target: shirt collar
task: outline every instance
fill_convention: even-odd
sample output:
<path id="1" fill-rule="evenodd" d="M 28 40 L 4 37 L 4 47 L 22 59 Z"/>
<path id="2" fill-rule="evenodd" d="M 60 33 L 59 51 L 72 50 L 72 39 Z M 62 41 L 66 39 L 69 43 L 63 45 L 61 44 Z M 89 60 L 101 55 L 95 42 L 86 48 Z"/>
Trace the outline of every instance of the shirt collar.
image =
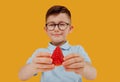
<path id="1" fill-rule="evenodd" d="M 59 47 L 63 50 L 68 50 L 70 48 L 70 44 L 68 42 L 68 41 Z M 50 43 L 48 44 L 48 48 L 51 52 L 52 51 L 57 47 L 55 46 Z"/>

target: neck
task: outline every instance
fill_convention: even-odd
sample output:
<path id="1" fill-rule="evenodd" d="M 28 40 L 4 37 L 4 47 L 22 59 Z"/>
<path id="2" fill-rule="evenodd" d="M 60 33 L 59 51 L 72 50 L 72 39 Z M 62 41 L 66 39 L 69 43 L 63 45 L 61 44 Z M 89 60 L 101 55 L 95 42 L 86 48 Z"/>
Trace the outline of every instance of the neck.
<path id="1" fill-rule="evenodd" d="M 56 46 L 60 46 L 64 44 L 65 43 L 67 42 L 65 41 L 61 41 L 63 42 L 49 42 L 52 44 Z"/>

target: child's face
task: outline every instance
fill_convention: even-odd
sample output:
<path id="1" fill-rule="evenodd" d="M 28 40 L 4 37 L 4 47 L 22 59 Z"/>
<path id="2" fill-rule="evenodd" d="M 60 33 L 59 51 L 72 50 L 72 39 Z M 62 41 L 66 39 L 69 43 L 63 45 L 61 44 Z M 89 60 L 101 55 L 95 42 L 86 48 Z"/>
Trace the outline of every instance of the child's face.
<path id="1" fill-rule="evenodd" d="M 51 40 L 51 42 L 56 43 L 62 42 L 67 40 L 66 39 L 67 36 L 71 31 L 73 27 L 70 25 L 70 19 L 67 14 L 63 13 L 59 13 L 61 14 L 50 15 L 47 19 L 46 24 L 47 24 L 45 28 L 45 30 Z"/>

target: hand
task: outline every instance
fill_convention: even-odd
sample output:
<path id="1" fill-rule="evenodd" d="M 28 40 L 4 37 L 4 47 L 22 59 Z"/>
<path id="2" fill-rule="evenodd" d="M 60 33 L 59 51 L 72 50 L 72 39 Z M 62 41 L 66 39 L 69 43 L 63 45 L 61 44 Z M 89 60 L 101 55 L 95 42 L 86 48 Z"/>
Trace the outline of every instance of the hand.
<path id="1" fill-rule="evenodd" d="M 66 71 L 74 72 L 78 74 L 83 74 L 84 69 L 83 71 L 85 64 L 83 57 L 82 57 L 78 54 L 71 54 L 67 56 L 64 58 L 64 60 L 63 65 Z"/>
<path id="2" fill-rule="evenodd" d="M 38 72 L 42 72 L 49 71 L 53 69 L 54 69 L 55 65 L 54 67 L 54 64 L 52 64 L 52 60 L 50 56 L 52 54 L 44 52 L 40 52 L 40 53 L 36 55 L 33 59 L 32 64 L 37 71 Z"/>

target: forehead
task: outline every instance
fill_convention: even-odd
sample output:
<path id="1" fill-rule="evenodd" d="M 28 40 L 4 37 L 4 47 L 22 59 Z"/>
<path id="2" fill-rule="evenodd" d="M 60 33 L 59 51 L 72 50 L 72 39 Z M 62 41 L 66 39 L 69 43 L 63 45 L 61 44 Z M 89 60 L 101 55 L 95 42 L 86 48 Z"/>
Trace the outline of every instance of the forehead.
<path id="1" fill-rule="evenodd" d="M 46 21 L 48 23 L 52 23 L 50 22 L 55 23 L 65 22 L 70 23 L 70 17 L 65 13 L 61 13 L 59 14 L 54 14 L 49 16 Z"/>

